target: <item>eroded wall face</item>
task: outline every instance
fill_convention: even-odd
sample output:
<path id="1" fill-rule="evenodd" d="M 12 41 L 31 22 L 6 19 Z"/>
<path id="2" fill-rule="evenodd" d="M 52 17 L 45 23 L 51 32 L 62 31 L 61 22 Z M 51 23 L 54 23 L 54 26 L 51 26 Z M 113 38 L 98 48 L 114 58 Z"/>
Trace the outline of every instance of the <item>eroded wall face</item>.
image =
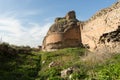
<path id="1" fill-rule="evenodd" d="M 65 47 L 76 47 L 80 46 L 81 42 L 81 36 L 80 32 L 79 27 L 75 27 L 71 29 L 70 29 L 65 33 L 64 34 L 64 39 Z"/>
<path id="2" fill-rule="evenodd" d="M 79 26 L 77 26 L 79 27 L 75 26 L 71 28 L 64 33 L 54 33 L 47 36 L 46 37 L 44 46 L 44 50 L 46 51 L 50 51 L 54 50 L 59 49 L 70 47 L 79 47 L 81 44 L 81 36 Z"/>
<path id="3" fill-rule="evenodd" d="M 63 33 L 52 33 L 54 34 L 50 34 L 48 37 L 47 35 L 46 44 L 54 43 L 61 42 L 63 41 Z"/>
<path id="4" fill-rule="evenodd" d="M 90 21 L 83 26 L 83 30 L 81 31 L 82 35 L 81 34 L 82 38 L 82 42 L 84 45 L 88 45 L 92 51 L 93 50 L 96 49 L 98 47 L 99 43 L 100 36 L 104 35 L 103 34 L 111 32 L 116 30 L 120 24 L 120 8 L 116 8 L 118 9 L 114 9 L 113 11 L 109 12 L 106 14 L 100 17 L 98 17 L 95 19 Z"/>
<path id="5" fill-rule="evenodd" d="M 43 43 L 42 50 L 45 51 L 49 51 L 53 50 L 58 49 L 61 47 L 62 47 L 63 35 L 63 33 L 53 33 L 51 34 L 46 36 L 45 40 L 44 41 L 44 45 Z"/>

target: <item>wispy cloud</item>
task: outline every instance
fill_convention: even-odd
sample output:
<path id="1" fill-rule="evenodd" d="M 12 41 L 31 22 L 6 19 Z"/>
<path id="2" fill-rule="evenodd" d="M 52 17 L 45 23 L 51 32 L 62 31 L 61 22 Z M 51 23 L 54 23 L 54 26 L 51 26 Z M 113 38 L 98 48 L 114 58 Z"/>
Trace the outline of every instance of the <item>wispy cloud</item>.
<path id="1" fill-rule="evenodd" d="M 16 10 L 9 10 L 2 13 L 1 11 L 0 15 L 0 19 L 2 17 L 2 18 L 7 17 L 15 17 L 13 18 L 20 17 L 27 17 L 31 16 L 38 15 L 42 14 L 43 11 L 39 10 L 18 10 L 20 11 Z M 2 15 L 3 16 L 1 16 L 1 15 Z"/>
<path id="2" fill-rule="evenodd" d="M 3 41 L 8 42 L 12 44 L 21 45 L 29 45 L 33 47 L 34 47 L 41 44 L 42 41 L 51 24 L 52 23 L 46 23 L 45 25 L 41 25 L 37 23 L 30 23 L 26 24 L 31 26 L 29 27 L 30 26 L 25 26 L 21 23 L 23 22 L 15 18 L 11 17 L 3 17 L 5 18 L 0 18 L 0 35 L 3 39 Z"/>

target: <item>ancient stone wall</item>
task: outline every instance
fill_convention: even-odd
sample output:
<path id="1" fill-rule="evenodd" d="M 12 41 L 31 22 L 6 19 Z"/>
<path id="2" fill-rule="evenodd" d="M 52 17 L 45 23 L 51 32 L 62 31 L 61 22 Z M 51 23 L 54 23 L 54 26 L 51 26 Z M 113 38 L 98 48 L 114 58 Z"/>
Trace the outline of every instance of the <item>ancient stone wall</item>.
<path id="1" fill-rule="evenodd" d="M 72 26 L 74 27 L 70 29 L 64 33 L 64 39 L 66 48 L 67 47 L 77 47 L 78 46 L 79 47 L 81 43 L 81 36 L 80 32 L 81 34 L 79 27 L 77 26 Z"/>
<path id="2" fill-rule="evenodd" d="M 107 34 L 111 32 L 113 32 L 117 30 L 120 25 L 120 2 L 118 2 L 114 4 L 113 5 L 98 12 L 92 17 L 87 21 L 83 22 L 77 20 L 76 17 L 75 12 L 73 11 L 68 12 L 66 16 L 64 17 L 60 17 L 55 19 L 55 23 L 51 26 L 46 36 L 43 41 L 43 47 L 42 45 L 43 50 L 48 51 L 59 49 L 65 48 L 68 47 L 80 47 L 82 45 L 87 48 L 91 50 L 92 51 L 98 50 L 98 49 L 102 48 L 106 49 L 104 47 L 100 47 L 101 45 L 101 43 L 99 43 L 99 41 L 102 35 Z M 116 42 L 110 42 L 109 45 L 113 45 L 120 44 L 120 41 Z M 118 46 L 113 48 L 113 53 L 115 49 L 116 48 L 116 50 L 120 49 Z M 104 45 L 109 44 L 107 43 L 103 44 L 102 45 Z M 108 45 L 107 47 L 109 47 Z"/>
<path id="3" fill-rule="evenodd" d="M 82 42 L 85 46 L 90 48 L 91 51 L 93 51 L 98 47 L 99 43 L 100 36 L 104 35 L 103 34 L 111 32 L 116 30 L 120 24 L 120 3 L 117 3 L 112 6 L 114 7 L 111 7 L 107 8 L 107 12 L 106 10 L 104 15 L 104 10 L 101 11 L 103 12 L 98 12 L 102 14 L 101 16 L 96 16 L 95 14 L 95 18 L 88 21 L 87 21 L 83 27 L 83 30 L 81 31 L 82 35 L 81 34 L 82 38 Z"/>
<path id="4" fill-rule="evenodd" d="M 80 34 L 79 27 L 75 27 L 70 29 L 64 33 L 53 33 L 49 35 L 46 37 L 46 41 L 44 46 L 45 46 L 44 50 L 49 51 L 63 48 L 70 47 L 79 47 L 81 44 L 81 36 L 80 38 L 81 35 Z"/>
<path id="5" fill-rule="evenodd" d="M 42 50 L 47 51 L 51 51 L 64 48 L 69 47 L 80 47 L 81 45 L 81 34 L 80 29 L 79 25 L 80 27 L 80 23 L 76 18 L 76 16 L 74 11 L 69 11 L 71 12 L 68 12 L 66 16 L 62 18 L 59 18 L 61 17 L 55 19 L 55 23 L 51 26 L 46 36 L 43 41 Z"/>

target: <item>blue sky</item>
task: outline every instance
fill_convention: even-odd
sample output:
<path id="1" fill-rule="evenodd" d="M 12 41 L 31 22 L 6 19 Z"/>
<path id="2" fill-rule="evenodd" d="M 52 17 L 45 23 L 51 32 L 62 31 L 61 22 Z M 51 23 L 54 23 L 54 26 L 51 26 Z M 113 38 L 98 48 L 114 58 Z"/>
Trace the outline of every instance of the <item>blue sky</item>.
<path id="1" fill-rule="evenodd" d="M 88 19 L 93 15 L 99 10 L 107 7 L 111 5 L 117 1 L 118 0 L 70 0 L 72 1 L 64 0 L 0 0 L 0 37 L 2 37 L 2 41 L 8 42 L 12 44 L 23 45 L 37 46 L 41 44 L 44 37 L 50 26 L 54 21 L 55 18 L 57 17 L 61 17 L 65 16 L 67 12 L 71 10 L 75 10 L 78 20 L 84 21 Z"/>

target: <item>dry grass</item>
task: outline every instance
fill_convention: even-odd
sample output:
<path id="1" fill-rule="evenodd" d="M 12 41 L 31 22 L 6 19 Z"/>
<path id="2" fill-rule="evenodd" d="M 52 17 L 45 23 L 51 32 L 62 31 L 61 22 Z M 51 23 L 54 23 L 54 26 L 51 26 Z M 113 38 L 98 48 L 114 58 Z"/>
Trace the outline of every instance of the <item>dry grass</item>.
<path id="1" fill-rule="evenodd" d="M 105 61 L 109 59 L 113 56 L 111 55 L 115 55 L 111 53 L 94 53 L 90 52 L 88 53 L 87 54 L 87 55 L 81 58 L 83 62 L 89 66 L 92 66 L 98 64 L 98 65 L 102 63 L 107 62 Z"/>
<path id="2" fill-rule="evenodd" d="M 105 63 L 106 61 L 107 60 L 111 58 L 112 58 L 112 56 L 119 53 L 120 52 L 120 48 L 118 43 L 115 44 L 118 45 L 118 46 L 114 48 L 106 45 L 101 45 L 93 52 L 88 52 L 84 53 L 87 54 L 85 56 L 81 58 L 83 62 L 84 63 L 90 66 L 96 65 L 97 63 L 97 65 Z"/>

